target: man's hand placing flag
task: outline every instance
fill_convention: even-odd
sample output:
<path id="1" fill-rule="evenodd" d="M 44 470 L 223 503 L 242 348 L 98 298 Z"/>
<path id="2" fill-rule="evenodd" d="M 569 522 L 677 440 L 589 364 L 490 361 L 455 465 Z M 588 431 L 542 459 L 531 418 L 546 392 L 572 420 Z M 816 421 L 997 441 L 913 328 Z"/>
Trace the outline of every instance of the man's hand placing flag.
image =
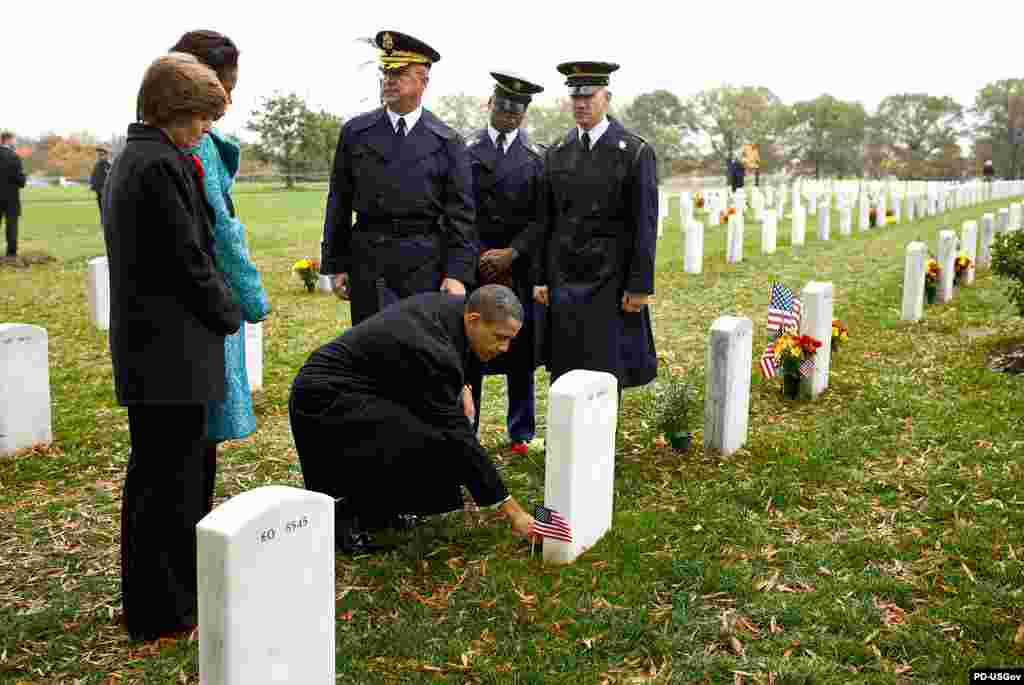
<path id="1" fill-rule="evenodd" d="M 532 536 L 551 538 L 572 543 L 572 536 L 570 524 L 561 514 L 554 510 L 541 505 L 536 505 L 534 512 L 534 523 L 530 532 Z"/>

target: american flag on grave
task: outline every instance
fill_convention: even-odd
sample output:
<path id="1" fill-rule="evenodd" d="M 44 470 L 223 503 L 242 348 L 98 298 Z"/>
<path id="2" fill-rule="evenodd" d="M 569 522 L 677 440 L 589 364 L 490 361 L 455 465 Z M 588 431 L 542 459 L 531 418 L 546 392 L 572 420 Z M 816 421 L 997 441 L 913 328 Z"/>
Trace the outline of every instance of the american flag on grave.
<path id="1" fill-rule="evenodd" d="M 767 330 L 779 336 L 786 328 L 794 328 L 799 330 L 802 307 L 801 302 L 788 287 L 780 283 L 772 282 L 770 288 L 770 298 L 768 311 Z"/>
<path id="2" fill-rule="evenodd" d="M 799 331 L 802 311 L 802 303 L 786 285 L 773 282 L 770 286 L 770 297 L 767 324 L 767 329 L 772 335 L 772 340 L 760 357 L 759 364 L 763 375 L 767 378 L 774 378 L 777 374 L 774 350 L 776 340 L 788 329 Z M 802 361 L 799 368 L 800 374 L 805 377 L 813 373 L 814 363 L 813 358 Z"/>
<path id="3" fill-rule="evenodd" d="M 536 505 L 534 511 L 534 522 L 529 531 L 531 536 L 546 537 L 572 543 L 572 534 L 569 522 L 558 512 L 542 505 Z"/>

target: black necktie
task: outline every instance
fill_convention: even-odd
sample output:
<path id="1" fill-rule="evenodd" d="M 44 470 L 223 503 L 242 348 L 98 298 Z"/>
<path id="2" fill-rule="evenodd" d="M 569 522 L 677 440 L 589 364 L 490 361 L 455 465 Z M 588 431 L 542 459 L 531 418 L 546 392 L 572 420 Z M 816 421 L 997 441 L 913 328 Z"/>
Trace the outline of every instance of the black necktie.
<path id="1" fill-rule="evenodd" d="M 496 142 L 496 146 L 499 154 L 499 156 L 503 156 L 505 152 L 506 132 L 499 132 Z"/>
<path id="2" fill-rule="evenodd" d="M 589 133 L 590 132 L 584 131 L 582 135 L 582 143 L 585 151 L 589 152 L 591 148 L 591 143 Z"/>
<path id="3" fill-rule="evenodd" d="M 396 133 L 399 138 L 404 138 L 406 134 L 406 124 L 404 118 L 400 116 L 398 119 L 396 129 Z"/>

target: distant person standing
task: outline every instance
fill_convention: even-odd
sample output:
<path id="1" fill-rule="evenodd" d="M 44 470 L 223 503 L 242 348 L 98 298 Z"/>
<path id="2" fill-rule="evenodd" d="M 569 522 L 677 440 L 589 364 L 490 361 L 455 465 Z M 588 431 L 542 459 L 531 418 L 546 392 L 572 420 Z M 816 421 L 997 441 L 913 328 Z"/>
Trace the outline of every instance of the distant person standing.
<path id="1" fill-rule="evenodd" d="M 322 245 L 321 273 L 333 275 L 333 289 L 342 300 L 350 300 L 353 326 L 393 303 L 415 294 L 440 290 L 463 296 L 475 275 L 478 255 L 475 237 L 475 213 L 469 157 L 462 137 L 420 104 L 428 84 L 431 65 L 441 60 L 438 52 L 418 39 L 395 31 L 380 31 L 375 39 L 379 54 L 384 106 L 350 119 L 341 130 L 331 175 Z"/>
<path id="2" fill-rule="evenodd" d="M 108 151 L 103 147 L 97 147 L 97 161 L 92 171 L 90 178 L 90 187 L 96 195 L 97 202 L 100 213 L 100 218 L 102 223 L 103 211 L 103 190 L 111 167 L 111 163 L 108 158 Z"/>
<path id="3" fill-rule="evenodd" d="M 983 176 L 986 181 L 992 181 L 994 178 L 994 166 L 992 160 L 985 160 L 983 167 Z"/>
<path id="4" fill-rule="evenodd" d="M 6 232 L 6 257 L 15 257 L 17 253 L 18 223 L 21 212 L 20 189 L 25 187 L 27 181 L 23 168 L 22 162 L 15 152 L 16 138 L 12 132 L 5 131 L 0 134 L 0 221 L 5 222 Z"/>

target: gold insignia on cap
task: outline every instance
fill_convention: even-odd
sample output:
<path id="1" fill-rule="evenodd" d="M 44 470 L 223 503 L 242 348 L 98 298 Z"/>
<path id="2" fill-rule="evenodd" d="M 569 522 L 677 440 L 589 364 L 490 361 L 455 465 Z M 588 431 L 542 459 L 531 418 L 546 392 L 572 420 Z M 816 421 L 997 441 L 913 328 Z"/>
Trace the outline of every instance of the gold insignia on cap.
<path id="1" fill-rule="evenodd" d="M 521 89 L 521 85 L 523 85 L 517 80 L 512 80 L 511 85 L 512 89 L 517 91 Z"/>
<path id="2" fill-rule="evenodd" d="M 582 73 L 583 69 L 582 66 L 578 65 L 577 64 L 574 68 L 574 72 L 578 74 L 581 73 Z"/>
<path id="3" fill-rule="evenodd" d="M 389 32 L 385 32 L 382 38 L 382 45 L 383 49 L 389 51 L 394 48 L 394 43 L 393 38 Z"/>

